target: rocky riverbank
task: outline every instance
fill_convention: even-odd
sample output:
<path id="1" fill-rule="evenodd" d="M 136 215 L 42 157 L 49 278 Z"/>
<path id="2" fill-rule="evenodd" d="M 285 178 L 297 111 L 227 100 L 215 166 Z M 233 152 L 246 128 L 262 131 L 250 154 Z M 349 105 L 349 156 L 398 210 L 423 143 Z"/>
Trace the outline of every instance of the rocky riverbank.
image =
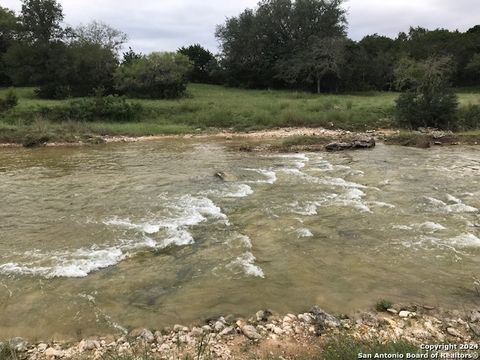
<path id="1" fill-rule="evenodd" d="M 21 338 L 14 338 L 3 344 L 3 355 L 6 360 L 6 348 L 11 349 L 16 355 L 10 359 L 52 360 L 57 359 L 115 359 L 133 355 L 135 359 L 293 359 L 302 354 L 303 359 L 321 359 L 322 349 L 331 342 L 340 339 L 344 341 L 369 341 L 377 343 L 387 343 L 403 341 L 418 347 L 420 353 L 420 344 L 475 344 L 475 340 L 480 336 L 480 310 L 452 311 L 417 305 L 394 305 L 384 311 L 359 312 L 351 315 L 332 315 L 315 306 L 306 313 L 281 316 L 268 310 L 259 311 L 249 319 L 235 318 L 231 316 L 210 319 L 203 324 L 191 326 L 176 325 L 172 328 L 158 329 L 133 329 L 127 334 L 113 334 L 109 336 L 88 338 L 76 343 L 44 342 L 30 343 Z"/>

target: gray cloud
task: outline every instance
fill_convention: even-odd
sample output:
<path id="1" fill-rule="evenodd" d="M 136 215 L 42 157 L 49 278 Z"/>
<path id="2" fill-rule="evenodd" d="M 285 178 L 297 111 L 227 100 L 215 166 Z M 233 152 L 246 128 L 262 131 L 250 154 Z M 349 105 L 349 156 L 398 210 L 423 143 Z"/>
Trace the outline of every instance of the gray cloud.
<path id="1" fill-rule="evenodd" d="M 216 25 L 223 23 L 227 17 L 236 15 L 246 8 L 255 6 L 258 0 L 237 0 L 233 1 L 217 0 L 160 0 L 144 0 L 135 2 L 128 0 L 60 0 L 66 15 L 65 21 L 70 25 L 76 25 L 94 20 L 103 21 L 129 34 L 129 45 L 137 51 L 148 52 L 159 50 L 175 50 L 181 46 L 199 42 L 216 53 L 217 43 L 214 34 Z M 476 0 L 349 0 L 344 4 L 349 13 L 349 33 L 352 38 L 357 40 L 368 34 L 376 33 L 394 37 L 401 31 L 408 31 L 409 26 L 421 26 L 429 28 L 443 27 L 453 30 L 458 29 L 463 31 L 479 23 L 480 2 Z M 2 5 L 20 11 L 21 0 L 2 0 Z"/>

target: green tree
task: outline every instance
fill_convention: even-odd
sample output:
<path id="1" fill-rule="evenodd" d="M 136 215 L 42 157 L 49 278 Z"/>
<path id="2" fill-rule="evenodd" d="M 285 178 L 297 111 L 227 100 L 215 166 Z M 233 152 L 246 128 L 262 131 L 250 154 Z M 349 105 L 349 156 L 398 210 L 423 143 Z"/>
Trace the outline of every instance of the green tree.
<path id="1" fill-rule="evenodd" d="M 474 79 L 478 81 L 480 81 L 480 53 L 475 53 L 472 57 L 465 69 L 466 71 L 472 79 Z"/>
<path id="2" fill-rule="evenodd" d="M 305 86 L 305 82 L 311 82 L 312 74 L 306 75 L 306 68 L 312 69 L 311 65 L 302 68 L 302 64 L 296 63 L 293 59 L 299 62 L 309 59 L 309 64 L 313 63 L 319 64 L 319 53 L 323 39 L 344 38 L 346 26 L 345 10 L 341 6 L 343 0 L 262 0 L 255 10 L 246 10 L 238 16 L 227 19 L 224 25 L 218 27 L 216 33 L 222 49 L 222 65 L 225 69 L 228 83 L 235 86 L 252 87 L 287 87 L 301 88 Z M 316 49 L 316 56 L 307 56 L 313 43 Z M 314 57 L 318 61 L 311 61 Z M 318 75 L 322 72 L 318 69 Z"/>
<path id="3" fill-rule="evenodd" d="M 200 44 L 196 44 L 187 47 L 183 47 L 178 50 L 179 53 L 184 55 L 188 57 L 190 61 L 193 65 L 193 68 L 189 76 L 190 81 L 197 83 L 215 83 L 214 74 L 215 70 L 219 68 L 217 59 L 215 57 L 210 51 L 204 48 Z"/>
<path id="4" fill-rule="evenodd" d="M 129 49 L 127 52 L 123 53 L 122 65 L 126 65 L 131 63 L 132 62 L 141 58 L 142 58 L 142 55 L 143 54 L 134 52 L 132 48 L 130 46 Z"/>
<path id="5" fill-rule="evenodd" d="M 32 42 L 37 42 L 46 43 L 64 38 L 65 32 L 61 25 L 64 18 L 62 7 L 56 0 L 23 0 L 20 19 L 21 21 L 23 34 L 25 38 Z"/>
<path id="6" fill-rule="evenodd" d="M 118 54 L 125 43 L 128 39 L 128 37 L 125 33 L 110 26 L 102 22 L 94 21 L 86 25 L 81 25 L 73 30 L 73 36 L 76 42 L 83 44 L 90 44 L 97 45 L 116 54 Z"/>
<path id="7" fill-rule="evenodd" d="M 114 92 L 114 74 L 118 66 L 118 61 L 114 52 L 98 43 L 92 43 L 83 41 L 71 44 L 68 48 L 68 52 L 71 59 L 69 66 L 69 73 L 66 80 L 72 96 L 91 96 L 98 90 L 110 94 Z"/>
<path id="8" fill-rule="evenodd" d="M 286 81 L 293 84 L 313 84 L 317 93 L 321 93 L 322 89 L 322 80 L 328 75 L 335 77 L 340 79 L 342 66 L 345 60 L 345 49 L 346 41 L 342 38 L 311 38 L 311 43 L 309 47 L 296 54 L 286 62 L 280 64 L 278 68 L 281 77 Z"/>
<path id="9" fill-rule="evenodd" d="M 7 73 L 6 65 L 4 60 L 4 56 L 7 51 L 14 43 L 15 38 L 18 27 L 18 21 L 16 17 L 14 12 L 6 8 L 0 7 L 0 86 L 6 86 L 11 84 L 11 81 Z"/>
<path id="10" fill-rule="evenodd" d="M 397 101 L 396 109 L 398 119 L 401 125 L 411 128 L 426 127 L 431 127 L 443 129 L 453 129 L 456 125 L 455 121 L 458 105 L 458 97 L 452 90 L 450 83 L 451 76 L 454 72 L 454 65 L 451 58 L 448 57 L 430 58 L 424 61 L 417 61 L 407 58 L 402 59 L 395 71 L 397 89 L 404 91 Z"/>
<path id="11" fill-rule="evenodd" d="M 192 66 L 187 56 L 177 53 L 153 53 L 119 66 L 115 75 L 115 87 L 118 92 L 132 97 L 145 98 L 176 98 L 185 94 L 188 78 L 188 74 L 191 70 Z"/>

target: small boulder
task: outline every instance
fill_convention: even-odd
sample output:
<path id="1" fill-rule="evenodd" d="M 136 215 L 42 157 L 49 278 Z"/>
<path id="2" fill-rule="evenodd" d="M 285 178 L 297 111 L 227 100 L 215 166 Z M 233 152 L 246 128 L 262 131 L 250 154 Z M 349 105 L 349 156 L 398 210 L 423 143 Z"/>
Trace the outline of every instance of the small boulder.
<path id="1" fill-rule="evenodd" d="M 26 352 L 28 348 L 28 342 L 24 339 L 20 337 L 15 337 L 9 340 L 9 345 L 14 351 L 19 352 Z"/>
<path id="2" fill-rule="evenodd" d="M 267 322 L 269 318 L 273 315 L 271 311 L 269 310 L 261 310 L 256 313 L 256 320 L 259 322 Z"/>
<path id="3" fill-rule="evenodd" d="M 370 149 L 376 147 L 376 140 L 372 137 L 365 138 L 359 138 L 345 141 L 341 141 L 333 142 L 325 146 L 325 150 L 332 152 L 349 150 L 362 149 Z"/>
<path id="4" fill-rule="evenodd" d="M 257 331 L 255 327 L 250 325 L 246 325 L 241 328 L 242 333 L 249 339 L 252 340 L 258 340 L 262 338 L 262 337 Z"/>
<path id="5" fill-rule="evenodd" d="M 79 343 L 78 347 L 80 352 L 90 351 L 95 350 L 95 349 L 100 347 L 100 345 L 97 341 L 91 340 L 83 340 Z"/>
<path id="6" fill-rule="evenodd" d="M 60 350 L 50 347 L 45 352 L 45 356 L 50 359 L 59 358 L 61 358 L 64 354 L 62 350 Z"/>
<path id="7" fill-rule="evenodd" d="M 447 329 L 447 333 L 452 336 L 455 337 L 462 339 L 464 337 L 455 329 L 450 327 L 448 328 Z"/>
<path id="8" fill-rule="evenodd" d="M 238 180 L 238 178 L 233 174 L 226 172 L 220 171 L 222 172 L 219 172 L 215 173 L 215 177 L 225 182 L 233 182 Z"/>
<path id="9" fill-rule="evenodd" d="M 400 311 L 398 315 L 399 315 L 400 318 L 412 318 L 416 317 L 416 313 L 414 312 L 412 312 L 404 310 L 402 311 Z"/>
<path id="10" fill-rule="evenodd" d="M 141 329 L 136 329 L 131 332 L 130 332 L 129 336 L 135 338 L 140 339 L 146 342 L 147 343 L 153 343 L 155 339 L 154 335 L 153 334 L 150 330 L 146 329 L 143 329 L 139 328 Z"/>
<path id="11" fill-rule="evenodd" d="M 475 336 L 479 337 L 480 335 L 480 325 L 474 323 L 470 323 L 468 324 L 471 330 L 475 335 Z"/>
<path id="12" fill-rule="evenodd" d="M 225 324 L 221 321 L 217 321 L 214 325 L 214 328 L 215 332 L 219 332 L 223 330 L 225 328 Z"/>
<path id="13" fill-rule="evenodd" d="M 234 327 L 230 326 L 225 328 L 219 333 L 220 336 L 224 336 L 228 335 L 233 334 L 235 330 Z"/>

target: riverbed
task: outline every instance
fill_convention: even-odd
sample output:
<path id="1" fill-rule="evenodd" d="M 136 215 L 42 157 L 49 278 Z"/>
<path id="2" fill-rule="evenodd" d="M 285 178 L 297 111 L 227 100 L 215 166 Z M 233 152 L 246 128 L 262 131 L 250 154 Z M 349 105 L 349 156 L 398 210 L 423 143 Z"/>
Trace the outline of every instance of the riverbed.
<path id="1" fill-rule="evenodd" d="M 458 308 L 477 302 L 474 278 L 479 275 L 480 233 L 480 153 L 477 147 L 440 147 L 427 150 L 380 145 L 374 150 L 353 152 L 276 154 L 234 151 L 229 141 L 216 139 L 167 139 L 156 141 L 71 148 L 63 147 L 38 149 L 0 148 L 0 338 L 23 336 L 29 338 L 75 338 L 120 332 L 137 327 L 158 329 L 178 323 L 190 324 L 214 316 L 232 314 L 245 317 L 264 307 L 283 313 L 303 311 L 317 303 L 330 312 L 345 313 L 366 308 L 383 298 L 398 302 L 412 302 Z M 226 174 L 227 182 L 214 175 L 219 172 Z"/>

